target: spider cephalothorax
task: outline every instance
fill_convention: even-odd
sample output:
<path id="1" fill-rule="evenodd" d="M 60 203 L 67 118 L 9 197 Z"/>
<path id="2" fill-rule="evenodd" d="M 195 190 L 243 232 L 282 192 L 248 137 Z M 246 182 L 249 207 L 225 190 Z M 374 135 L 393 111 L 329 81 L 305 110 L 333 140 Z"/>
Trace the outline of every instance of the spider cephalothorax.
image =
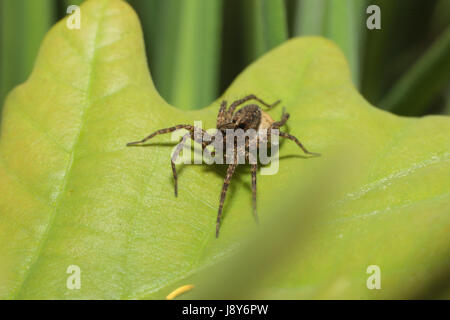
<path id="1" fill-rule="evenodd" d="M 220 107 L 216 125 L 217 129 L 223 133 L 221 136 L 223 140 L 220 144 L 224 149 L 222 153 L 225 157 L 227 147 L 226 138 L 226 131 L 230 129 L 236 130 L 241 129 L 245 132 L 251 129 L 261 131 L 271 132 L 271 130 L 277 130 L 285 124 L 289 117 L 289 114 L 283 111 L 280 121 L 275 121 L 256 104 L 249 104 L 236 111 L 236 108 L 246 102 L 253 99 L 269 109 L 277 105 L 281 101 L 278 101 L 270 105 L 266 103 L 254 95 L 250 95 L 242 99 L 234 101 L 227 110 L 227 102 L 223 101 Z M 142 140 L 128 143 L 127 146 L 139 144 L 143 143 L 157 135 L 172 132 L 181 129 L 185 129 L 189 131 L 181 140 L 172 156 L 171 162 L 174 179 L 175 193 L 176 197 L 178 193 L 177 176 L 175 162 L 188 138 L 201 143 L 203 150 L 215 141 L 214 136 L 208 134 L 205 130 L 186 124 L 182 124 L 158 130 L 154 132 Z M 238 164 L 238 154 L 242 152 L 247 163 L 249 158 L 249 148 L 250 141 L 246 141 L 244 147 L 239 147 L 233 142 L 235 155 L 229 163 L 220 198 L 219 206 L 216 224 L 216 237 L 218 237 L 222 212 L 226 194 L 229 184 Z M 253 215 L 258 222 L 256 207 L 256 174 L 258 167 L 257 163 L 251 163 Z M 303 146 L 297 138 L 287 133 L 279 131 L 279 136 L 294 141 L 306 154 L 315 155 L 319 154 L 310 152 Z M 260 135 L 255 135 L 256 140 L 260 139 Z M 216 148 L 218 144 L 214 144 Z"/>

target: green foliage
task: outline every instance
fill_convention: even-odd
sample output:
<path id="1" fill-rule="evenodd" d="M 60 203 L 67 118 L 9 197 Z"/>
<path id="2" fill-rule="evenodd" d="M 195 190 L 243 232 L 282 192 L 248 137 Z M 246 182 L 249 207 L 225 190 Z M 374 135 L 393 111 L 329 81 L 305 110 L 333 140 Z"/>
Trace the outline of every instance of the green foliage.
<path id="1" fill-rule="evenodd" d="M 359 41 L 361 30 L 364 25 L 363 16 L 365 8 L 363 5 L 367 2 L 364 0 L 305 0 L 300 2 L 297 12 L 298 16 L 296 20 L 298 21 L 296 28 L 296 35 L 322 35 L 332 40 L 342 49 L 350 64 L 353 79 L 356 85 L 359 86 Z"/>
<path id="2" fill-rule="evenodd" d="M 248 171 L 241 168 L 230 187 L 220 236 L 217 240 L 214 233 L 219 194 L 224 174 L 223 166 L 192 165 L 182 167 L 179 176 L 179 198 L 174 198 L 169 155 L 176 143 L 169 135 L 156 138 L 146 147 L 126 148 L 125 143 L 144 137 L 155 129 L 202 119 L 205 128 L 214 127 L 219 100 L 201 110 L 187 112 L 174 108 L 164 101 L 155 88 L 148 71 L 142 32 L 136 15 L 126 3 L 118 0 L 90 0 L 83 5 L 83 27 L 78 31 L 68 30 L 62 20 L 51 30 L 43 42 L 33 73 L 27 82 L 13 90 L 6 101 L 0 140 L 0 298 L 163 298 L 179 285 L 195 280 L 196 288 L 185 297 L 239 297 L 290 298 L 381 298 L 422 297 L 432 291 L 449 269 L 448 203 L 450 195 L 449 166 L 450 133 L 448 117 L 402 118 L 372 107 L 355 91 L 344 55 L 329 41 L 315 36 L 291 40 L 265 55 L 241 74 L 220 98 L 232 101 L 253 92 L 269 102 L 281 98 L 291 115 L 287 130 L 300 138 L 309 149 L 323 154 L 318 158 L 305 158 L 297 147 L 288 141 L 281 144 L 279 173 L 258 178 L 258 200 L 261 224 L 259 232 L 252 218 Z M 373 264 L 380 265 L 382 272 L 382 290 L 374 292 L 366 288 L 366 267 Z M 82 270 L 81 290 L 66 290 L 66 268 L 77 264 Z M 219 269 L 212 279 L 210 270 L 225 261 L 232 269 Z M 280 117 L 281 109 L 269 111 L 274 118 Z"/>
<path id="3" fill-rule="evenodd" d="M 303 0 L 298 3 L 296 12 L 297 16 L 295 28 L 295 35 L 319 35 L 324 33 L 324 28 L 325 8 L 326 4 L 325 0 Z"/>
<path id="4" fill-rule="evenodd" d="M 433 101 L 434 98 L 448 86 L 450 79 L 450 43 L 450 25 L 428 50 L 404 76 L 398 81 L 396 85 L 380 103 L 384 109 L 391 110 L 399 114 L 412 115 L 421 115 Z"/>
<path id="5" fill-rule="evenodd" d="M 219 89 L 219 69 L 221 42 L 221 14 L 222 0 L 198 0 L 182 1 L 176 0 L 158 1 L 137 0 L 130 2 L 138 8 L 145 27 L 149 31 L 147 42 L 151 66 L 154 70 L 153 77 L 159 92 L 165 97 L 168 102 L 182 109 L 198 109 L 208 104 L 217 97 Z"/>
<path id="6" fill-rule="evenodd" d="M 199 109 L 209 104 L 223 92 L 237 75 L 259 57 L 292 36 L 315 35 L 323 36 L 335 42 L 341 49 L 349 62 L 354 83 L 368 101 L 377 106 L 402 115 L 424 115 L 432 113 L 446 113 L 445 93 L 449 86 L 448 76 L 450 72 L 447 67 L 438 68 L 442 59 L 448 55 L 448 49 L 439 38 L 449 26 L 448 11 L 449 1 L 443 0 L 270 0 L 128 0 L 130 4 L 135 8 L 142 22 L 148 60 L 156 87 L 166 101 L 182 109 Z M 8 91 L 25 80 L 30 73 L 42 36 L 55 21 L 55 12 L 60 17 L 66 16 L 67 5 L 80 4 L 81 0 L 70 1 L 66 0 L 3 0 L 0 5 L 2 17 L 0 25 L 0 109 Z M 368 30 L 365 26 L 366 8 L 370 3 L 380 6 L 382 30 Z"/>
<path id="7" fill-rule="evenodd" d="M 382 30 L 368 31 L 363 35 L 361 78 L 361 92 L 365 98 L 379 107 L 387 109 L 397 114 L 418 116 L 433 113 L 443 112 L 444 102 L 443 97 L 449 84 L 448 78 L 450 71 L 447 64 L 441 62 L 449 53 L 444 34 L 450 20 L 443 23 L 441 17 L 446 15 L 445 12 L 437 13 L 444 6 L 436 0 L 426 1 L 419 1 L 397 0 L 393 1 L 383 0 L 375 0 L 370 3 L 380 6 L 382 19 Z M 435 67 L 440 64 L 442 68 Z"/>
<path id="8" fill-rule="evenodd" d="M 2 0 L 0 3 L 0 31 L 1 31 L 0 44 L 0 110 L 7 92 L 16 85 L 26 80 L 33 66 L 37 52 L 44 35 L 48 30 L 52 24 L 54 13 L 52 0 L 43 0 L 39 1 L 31 0 Z"/>

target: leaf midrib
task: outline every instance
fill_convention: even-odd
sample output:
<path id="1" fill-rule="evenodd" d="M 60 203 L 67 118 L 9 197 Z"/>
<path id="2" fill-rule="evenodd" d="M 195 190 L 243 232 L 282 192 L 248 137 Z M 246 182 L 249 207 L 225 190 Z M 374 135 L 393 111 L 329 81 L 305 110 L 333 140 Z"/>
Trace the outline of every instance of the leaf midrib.
<path id="1" fill-rule="evenodd" d="M 82 110 L 80 118 L 81 118 L 79 129 L 70 152 L 70 158 L 66 167 L 64 177 L 59 191 L 55 199 L 54 209 L 51 213 L 47 226 L 42 236 L 40 243 L 38 243 L 35 253 L 29 264 L 29 266 L 26 270 L 22 281 L 16 290 L 12 295 L 11 299 L 17 299 L 22 292 L 32 272 L 33 268 L 39 261 L 42 251 L 46 244 L 54 224 L 54 221 L 70 178 L 71 173 L 76 151 L 80 141 L 80 137 L 83 130 L 87 111 L 93 105 L 92 90 L 93 77 L 95 66 L 95 62 L 98 49 L 96 46 L 101 28 L 103 22 L 108 1 L 105 0 L 100 10 L 92 48 L 92 57 L 88 60 L 90 64 L 90 73 L 88 77 L 86 105 Z"/>

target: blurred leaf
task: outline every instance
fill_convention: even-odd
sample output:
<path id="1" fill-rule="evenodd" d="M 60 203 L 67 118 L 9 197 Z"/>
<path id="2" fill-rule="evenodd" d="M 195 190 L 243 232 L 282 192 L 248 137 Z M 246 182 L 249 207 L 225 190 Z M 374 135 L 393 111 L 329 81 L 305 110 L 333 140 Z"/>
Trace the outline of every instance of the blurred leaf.
<path id="1" fill-rule="evenodd" d="M 433 33 L 438 33 L 449 26 L 450 24 L 450 1 L 446 0 L 438 0 L 434 9 L 431 20 L 431 29 Z"/>
<path id="2" fill-rule="evenodd" d="M 363 18 L 366 9 L 362 6 L 367 2 L 363 0 L 303 0 L 299 2 L 297 9 L 297 17 L 296 34 L 304 36 L 307 35 L 322 35 L 332 40 L 342 49 L 350 64 L 350 68 L 352 72 L 352 77 L 356 85 L 359 86 L 359 58 L 360 30 L 365 26 Z"/>
<path id="3" fill-rule="evenodd" d="M 366 99 L 373 103 L 378 103 L 382 96 L 385 89 L 386 74 L 388 69 L 387 65 L 392 58 L 392 43 L 405 35 L 403 33 L 397 37 L 394 36 L 398 24 L 401 1 L 372 0 L 370 4 L 379 5 L 381 12 L 381 30 L 364 30 L 364 41 L 362 47 L 363 49 L 361 54 L 364 58 L 362 65 L 361 88 L 361 92 Z M 365 16 L 367 20 L 368 15 Z"/>
<path id="4" fill-rule="evenodd" d="M 170 107 L 155 90 L 147 69 L 142 33 L 136 15 L 124 2 L 116 0 L 90 0 L 83 5 L 84 19 L 80 32 L 70 32 L 63 21 L 51 30 L 42 45 L 35 69 L 27 82 L 13 90 L 6 102 L 0 140 L 0 298 L 163 298 L 178 285 L 210 266 L 221 262 L 247 240 L 256 228 L 251 211 L 250 177 L 247 170 L 239 169 L 229 189 L 220 237 L 215 239 L 215 222 L 220 191 L 224 176 L 224 166 L 191 165 L 179 169 L 179 197 L 174 199 L 169 154 L 175 144 L 168 135 L 155 138 L 148 147 L 126 148 L 125 143 L 138 139 L 159 128 L 202 120 L 204 129 L 214 127 L 219 101 L 202 110 L 187 112 Z M 341 196 L 335 203 L 318 203 L 333 208 L 329 220 L 313 230 L 300 260 L 285 265 L 284 273 L 269 274 L 256 295 L 264 297 L 402 297 L 405 292 L 425 284 L 448 264 L 448 246 L 449 154 L 450 144 L 449 121 L 448 117 L 401 118 L 372 107 L 354 89 L 344 56 L 331 42 L 320 38 L 304 38 L 289 41 L 263 57 L 240 75 L 222 97 L 229 102 L 253 93 L 270 102 L 281 98 L 291 115 L 288 127 L 310 150 L 322 153 L 323 157 L 305 159 L 296 145 L 287 140 L 280 147 L 280 168 L 276 175 L 258 177 L 258 204 L 261 209 L 280 207 L 280 199 L 287 203 L 296 203 L 298 186 L 305 189 L 325 165 L 340 170 L 330 156 L 337 150 L 342 150 L 358 163 L 359 170 L 337 191 Z M 365 270 L 369 264 L 379 264 L 382 270 L 383 291 L 367 291 Z M 68 265 L 78 265 L 83 273 L 81 290 L 66 290 Z M 262 210 L 260 218 L 263 225 L 283 215 L 283 211 Z M 281 109 L 269 111 L 275 119 L 279 118 Z"/>
<path id="5" fill-rule="evenodd" d="M 176 72 L 174 60 L 175 60 L 175 54 L 180 51 L 177 47 L 178 41 L 178 34 L 181 26 L 182 2 L 177 0 L 166 0 L 159 4 L 159 9 L 155 23 L 158 27 L 153 42 L 148 43 L 149 51 L 154 53 L 152 58 L 156 63 L 148 62 L 155 67 L 152 71 L 152 75 L 156 86 L 162 97 L 164 97 L 167 101 L 172 102 L 173 98 L 173 79 Z M 149 14 L 151 13 L 147 13 L 147 19 Z"/>
<path id="6" fill-rule="evenodd" d="M 170 103 L 182 109 L 198 109 L 211 102 L 218 95 L 219 83 L 218 67 L 220 62 L 221 14 L 222 0 L 168 0 L 155 4 L 145 2 L 145 12 L 141 13 L 143 18 L 146 18 L 145 26 L 148 34 L 150 58 L 154 60 L 151 64 L 154 68 L 154 77 L 156 85 L 164 98 Z M 143 3 L 134 1 L 135 5 L 144 5 Z M 153 12 L 149 10 L 158 10 Z"/>
<path id="7" fill-rule="evenodd" d="M 172 83 L 171 95 L 168 102 L 183 109 L 198 109 L 210 103 L 217 97 L 218 91 L 219 79 L 217 71 L 220 60 L 221 18 L 221 12 L 222 0 L 189 0 L 182 1 L 181 8 L 182 12 L 179 24 L 180 28 L 177 33 L 177 37 L 176 50 L 173 54 L 174 58 L 174 72 L 171 79 Z"/>
<path id="8" fill-rule="evenodd" d="M 72 5 L 80 5 L 85 1 L 83 0 L 63 0 L 65 5 L 66 10 L 67 8 L 68 7 Z"/>
<path id="9" fill-rule="evenodd" d="M 324 21 L 326 10 L 326 4 L 325 0 L 298 0 L 296 18 L 295 34 L 304 36 L 307 35 L 324 35 Z"/>
<path id="10" fill-rule="evenodd" d="M 265 51 L 266 52 L 284 42 L 287 38 L 287 21 L 285 9 L 285 5 L 283 0 L 261 0 L 262 18 L 263 22 L 262 24 L 263 28 L 263 32 Z"/>
<path id="11" fill-rule="evenodd" d="M 326 37 L 334 41 L 341 49 L 343 51 L 349 62 L 353 80 L 356 86 L 359 87 L 359 46 L 360 32 L 365 26 L 365 22 L 363 19 L 365 12 L 365 8 L 362 6 L 366 3 L 365 0 L 328 0 L 326 8 L 325 29 L 324 33 Z"/>
<path id="12" fill-rule="evenodd" d="M 406 115 L 420 115 L 424 113 L 432 102 L 450 83 L 450 27 L 446 28 L 435 42 L 412 67 L 403 76 L 380 103 L 381 107 L 399 114 Z"/>
<path id="13" fill-rule="evenodd" d="M 54 17 L 53 0 L 43 0 L 39 1 L 31 0 L 2 0 L 0 3 L 0 29 L 2 33 L 1 38 L 0 51 L 0 111 L 7 93 L 16 85 L 24 81 L 29 75 L 32 69 L 39 47 L 44 35 L 48 30 L 53 22 Z"/>
<path id="14" fill-rule="evenodd" d="M 379 5 L 381 10 L 381 30 L 364 30 L 363 35 L 364 42 L 362 47 L 363 51 L 361 55 L 363 57 L 361 89 L 362 94 L 371 102 L 378 105 L 390 90 L 409 69 L 413 67 L 414 63 L 431 44 L 430 31 L 429 27 L 432 23 L 432 14 L 437 0 L 422 1 L 418 0 L 398 0 L 394 1 L 384 0 L 375 0 L 369 3 Z"/>
<path id="15" fill-rule="evenodd" d="M 161 13 L 166 3 L 159 0 L 130 0 L 128 1 L 135 10 L 138 15 L 142 25 L 146 47 L 148 62 L 150 65 L 150 69 L 153 70 L 156 66 L 156 51 L 161 49 L 158 43 L 163 44 L 164 38 L 164 34 L 161 27 L 164 23 L 163 15 Z M 158 89 L 158 83 L 155 83 L 155 84 Z"/>
<path id="16" fill-rule="evenodd" d="M 450 86 L 449 86 L 446 91 L 444 95 L 444 100 L 445 100 L 443 112 L 441 113 L 448 115 L 450 115 Z"/>
<path id="17" fill-rule="evenodd" d="M 236 0 L 228 0 L 224 2 L 224 14 L 223 32 L 220 73 L 221 82 L 220 91 L 224 91 L 241 71 L 263 54 L 286 40 L 288 36 L 286 10 L 284 1 L 277 0 L 273 1 L 259 0 L 250 0 L 246 1 Z"/>
<path id="18" fill-rule="evenodd" d="M 287 24 L 287 19 L 285 9 L 285 5 L 283 0 L 250 0 L 242 2 L 243 10 L 245 13 L 245 24 L 243 28 L 246 46 L 245 51 L 248 63 L 252 62 L 266 52 L 285 41 L 288 37 Z"/>
<path id="19" fill-rule="evenodd" d="M 267 221 L 253 234 L 249 238 L 249 242 L 243 244 L 232 257 L 210 267 L 195 278 L 189 281 L 196 284 L 196 289 L 181 298 L 196 299 L 222 299 L 226 298 L 241 299 L 249 298 L 259 295 L 265 296 L 267 292 L 262 294 L 267 287 L 267 278 L 282 268 L 292 270 L 292 259 L 298 259 L 305 250 L 309 240 L 320 229 L 324 222 L 333 217 L 332 211 L 328 205 L 333 198 L 338 199 L 336 190 L 341 190 L 354 174 L 358 166 L 357 157 L 352 153 L 352 166 L 347 165 L 351 154 L 341 155 L 339 159 L 336 155 L 327 157 L 328 161 L 322 164 L 322 168 L 313 174 L 307 174 L 278 196 L 277 203 L 273 203 L 271 208 L 264 207 L 264 211 L 278 213 L 269 216 Z"/>
<path id="20" fill-rule="evenodd" d="M 399 206 L 390 206 L 400 194 L 396 191 L 389 193 L 380 190 L 393 182 L 389 178 L 374 189 L 363 188 L 365 193 L 376 193 L 359 200 L 365 209 L 357 214 L 351 214 L 358 206 L 351 202 L 355 194 L 348 194 L 339 200 L 333 200 L 342 188 L 347 189 L 350 180 L 364 174 L 364 162 L 359 162 L 358 151 L 354 151 L 339 159 L 329 158 L 330 163 L 323 165 L 322 172 L 302 178 L 295 188 L 296 196 L 279 194 L 278 207 L 269 208 L 273 213 L 268 222 L 246 245 L 241 246 L 236 255 L 208 268 L 198 276 L 183 281 L 196 284 L 195 289 L 179 298 L 186 299 L 423 299 L 448 299 L 450 286 L 450 252 L 445 228 L 436 225 L 442 223 L 448 227 L 448 183 L 444 195 L 433 198 L 415 200 Z M 371 265 L 379 265 L 381 272 L 381 290 L 368 290 L 366 283 L 370 275 L 366 270 Z M 410 181 L 417 187 L 416 179 L 420 180 L 426 173 L 415 172 L 404 175 L 394 188 L 398 190 Z M 382 201 L 376 206 L 372 201 Z"/>

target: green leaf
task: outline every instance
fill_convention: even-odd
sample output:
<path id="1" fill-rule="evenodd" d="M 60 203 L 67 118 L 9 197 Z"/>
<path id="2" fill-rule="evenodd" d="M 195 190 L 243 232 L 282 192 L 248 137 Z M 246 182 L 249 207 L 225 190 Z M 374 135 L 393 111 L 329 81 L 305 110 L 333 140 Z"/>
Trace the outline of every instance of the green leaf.
<path id="1" fill-rule="evenodd" d="M 163 98 L 170 101 L 173 84 L 172 78 L 174 73 L 173 54 L 168 55 L 167 52 L 176 52 L 174 39 L 177 31 L 180 11 L 179 2 L 171 0 L 164 1 L 154 0 L 129 0 L 128 2 L 134 9 L 138 15 L 141 22 L 146 48 L 147 60 L 150 70 L 152 70 L 152 77 L 156 88 Z"/>
<path id="2" fill-rule="evenodd" d="M 382 97 L 386 88 L 386 79 L 389 79 L 389 72 L 393 67 L 391 60 L 394 55 L 399 53 L 394 44 L 398 42 L 404 37 L 404 33 L 398 32 L 398 20 L 402 15 L 402 10 L 406 16 L 409 3 L 398 1 L 372 0 L 369 5 L 376 5 L 380 7 L 381 17 L 381 30 L 365 30 L 364 35 L 364 44 L 361 55 L 363 57 L 361 83 L 361 92 L 365 98 L 374 103 L 378 103 Z M 379 67 L 381 62 L 383 62 L 383 67 Z"/>
<path id="3" fill-rule="evenodd" d="M 24 81 L 30 75 L 37 52 L 44 35 L 53 23 L 54 13 L 52 0 L 33 1 L 33 0 L 4 0 L 0 2 L 0 28 L 1 32 L 0 55 L 0 111 L 7 93 L 16 85 Z"/>
<path id="4" fill-rule="evenodd" d="M 335 42 L 341 49 L 349 62 L 353 80 L 356 86 L 359 86 L 359 41 L 361 29 L 364 28 L 364 23 L 362 18 L 364 15 L 365 9 L 363 6 L 366 0 L 328 0 L 326 8 L 325 27 L 325 36 Z"/>
<path id="5" fill-rule="evenodd" d="M 363 26 L 363 18 L 365 11 L 364 5 L 366 0 L 303 0 L 297 4 L 297 23 L 295 27 L 295 34 L 300 36 L 313 35 L 321 35 L 326 37 L 335 42 L 343 51 L 349 62 L 352 73 L 352 78 L 358 87 L 360 74 L 359 67 L 360 63 L 359 58 L 360 34 L 361 26 Z"/>
<path id="6" fill-rule="evenodd" d="M 84 0 L 64 0 L 64 5 L 66 8 L 72 5 L 76 5 L 80 6 L 83 1 Z"/>
<path id="7" fill-rule="evenodd" d="M 150 66 L 154 68 L 154 77 L 156 86 L 164 98 L 173 105 L 187 110 L 200 108 L 212 102 L 219 92 L 219 77 L 218 73 L 220 62 L 221 27 L 222 19 L 221 14 L 222 0 L 191 0 L 187 1 L 171 0 L 159 1 L 139 0 L 133 0 L 132 4 L 136 6 L 142 18 L 147 38 Z"/>
<path id="8" fill-rule="evenodd" d="M 296 35 L 323 35 L 324 31 L 324 19 L 326 10 L 326 5 L 324 0 L 297 0 L 295 32 Z"/>
<path id="9" fill-rule="evenodd" d="M 173 83 L 171 90 L 171 95 L 168 101 L 174 105 L 184 109 L 198 109 L 212 102 L 218 93 L 219 79 L 217 72 L 219 66 L 221 30 L 221 14 L 222 0 L 193 0 L 189 1 L 182 1 L 179 28 L 177 31 L 176 46 L 174 54 L 175 60 L 171 62 L 174 64 L 174 72 L 171 79 Z"/>
<path id="10" fill-rule="evenodd" d="M 213 128 L 220 100 L 231 102 L 252 92 L 270 103 L 280 98 L 291 115 L 287 130 L 298 137 L 310 150 L 322 153 L 322 157 L 305 159 L 299 149 L 289 141 L 281 143 L 279 169 L 276 175 L 258 176 L 258 201 L 262 231 L 279 217 L 284 221 L 284 203 L 290 203 L 290 212 L 309 220 L 317 205 L 333 207 L 320 222 L 313 222 L 309 238 L 299 237 L 293 244 L 303 248 L 299 259 L 286 264 L 281 275 L 267 270 L 267 280 L 258 283 L 257 297 L 400 297 L 425 286 L 448 268 L 449 182 L 450 135 L 448 117 L 402 118 L 370 106 L 354 89 L 344 56 L 330 41 L 313 37 L 290 40 L 264 56 L 241 74 L 219 100 L 201 110 L 187 112 L 171 107 L 155 89 L 147 68 L 142 32 L 136 15 L 125 2 L 117 0 L 89 0 L 82 7 L 83 20 L 81 30 L 68 30 L 63 19 L 45 37 L 31 78 L 8 95 L 2 119 L 0 141 L 0 298 L 65 298 L 163 298 L 178 286 L 187 283 L 195 276 L 207 276 L 209 266 L 216 266 L 237 251 L 240 244 L 257 240 L 257 228 L 252 216 L 249 170 L 239 170 L 230 185 L 220 237 L 215 239 L 215 225 L 219 196 L 224 176 L 224 166 L 190 165 L 179 166 L 179 196 L 174 198 L 169 154 L 177 142 L 168 135 L 157 137 L 146 147 L 126 147 L 125 143 L 139 139 L 159 128 L 202 120 L 204 128 Z M 349 180 L 336 184 L 331 174 L 323 196 L 314 199 L 296 194 L 307 190 L 318 175 L 325 175 L 324 166 L 343 173 Z M 367 265 L 380 264 L 383 289 L 375 293 L 365 287 Z M 69 290 L 66 286 L 70 264 L 81 268 L 81 289 Z M 350 170 L 342 171 L 331 155 L 341 151 L 351 158 Z M 270 114 L 278 120 L 282 108 L 270 110 Z M 334 201 L 327 190 L 341 195 Z M 298 202 L 309 198 L 307 207 Z M 192 292 L 208 289 L 199 285 Z M 283 259 L 294 259 L 286 251 Z M 287 235 L 296 234 L 291 227 Z M 268 252 L 276 252 L 273 245 Z"/>
<path id="11" fill-rule="evenodd" d="M 245 41 L 245 53 L 247 56 L 247 61 L 252 62 L 260 56 L 281 43 L 286 40 L 288 36 L 287 25 L 287 19 L 285 9 L 285 5 L 283 0 L 249 0 L 242 3 L 242 9 L 245 13 L 244 18 L 244 28 L 243 32 Z"/>
<path id="12" fill-rule="evenodd" d="M 281 0 L 262 0 L 261 4 L 263 25 L 263 34 L 265 46 L 267 51 L 271 49 L 284 42 L 287 38 L 287 21 L 285 9 L 285 3 Z"/>
<path id="13" fill-rule="evenodd" d="M 399 114 L 408 115 L 421 115 L 437 97 L 450 84 L 450 59 L 448 59 L 450 52 L 450 26 L 448 26 L 434 43 L 402 77 L 388 93 L 380 103 L 381 107 Z"/>

